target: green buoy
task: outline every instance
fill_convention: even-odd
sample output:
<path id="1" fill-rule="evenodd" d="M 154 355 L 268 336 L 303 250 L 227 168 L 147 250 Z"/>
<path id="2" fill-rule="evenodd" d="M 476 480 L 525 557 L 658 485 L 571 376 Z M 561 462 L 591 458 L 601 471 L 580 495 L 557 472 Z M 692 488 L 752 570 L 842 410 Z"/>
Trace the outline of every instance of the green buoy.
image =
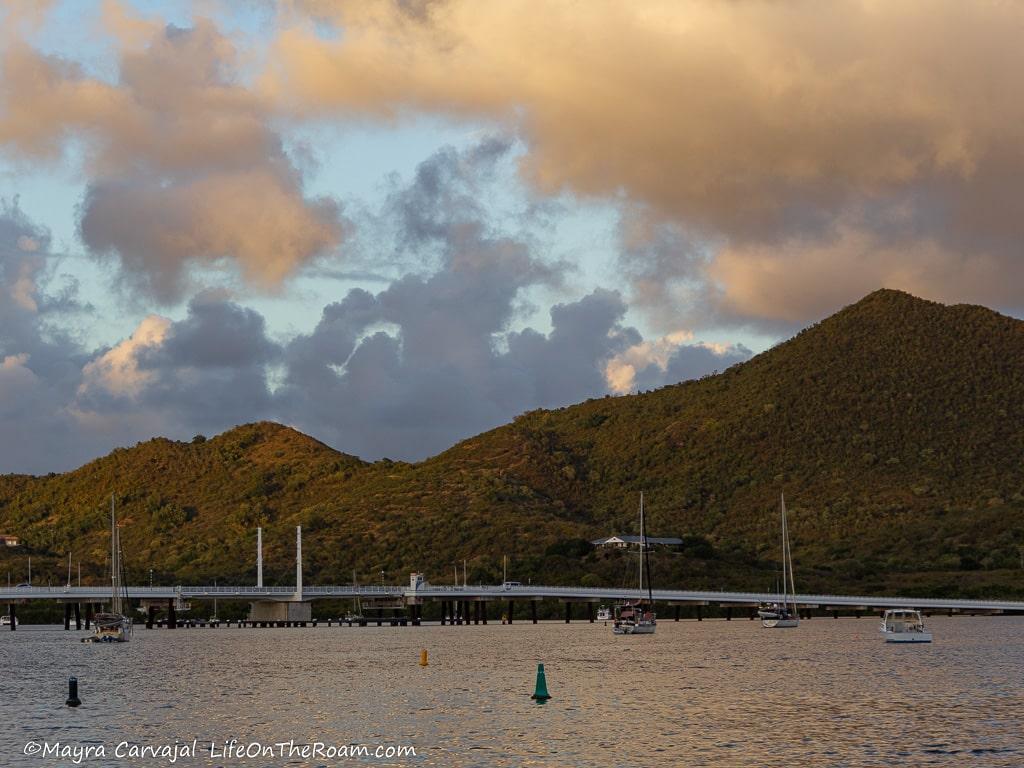
<path id="1" fill-rule="evenodd" d="M 551 698 L 546 685 L 546 678 L 543 664 L 538 665 L 535 689 L 535 693 L 530 697 L 540 703 L 542 703 Z"/>

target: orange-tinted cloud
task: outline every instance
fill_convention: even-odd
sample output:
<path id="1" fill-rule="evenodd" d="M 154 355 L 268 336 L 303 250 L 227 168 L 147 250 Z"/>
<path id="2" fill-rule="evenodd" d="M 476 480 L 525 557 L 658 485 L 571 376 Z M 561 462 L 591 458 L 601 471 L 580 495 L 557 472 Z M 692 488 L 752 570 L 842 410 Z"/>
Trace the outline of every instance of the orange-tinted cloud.
<path id="1" fill-rule="evenodd" d="M 243 277 L 259 289 L 273 289 L 302 264 L 340 243 L 342 235 L 340 209 L 332 201 L 305 197 L 302 176 L 285 151 L 281 137 L 271 124 L 274 115 L 264 99 L 240 82 L 236 46 L 209 21 L 199 19 L 190 30 L 132 20 L 110 4 L 105 19 L 121 42 L 117 82 L 109 83 L 87 75 L 78 64 L 40 53 L 17 40 L 0 52 L 0 147 L 21 163 L 61 159 L 71 138 L 85 147 L 85 172 L 90 179 L 81 210 L 82 239 L 96 251 L 116 254 L 128 280 L 158 300 L 170 302 L 182 296 L 192 263 L 237 264 Z"/>
<path id="2" fill-rule="evenodd" d="M 851 256 L 834 224 L 839 219 L 890 252 L 906 247 L 914 252 L 911 269 L 869 269 L 864 280 L 871 289 L 883 281 L 940 298 L 959 299 L 965 273 L 981 298 L 1002 303 L 1006 293 L 984 289 L 988 261 L 1008 267 L 1016 262 L 1024 230 L 1024 198 L 1016 192 L 1024 175 L 1024 101 L 1017 93 L 1024 52 L 1019 42 L 1024 6 L 1015 3 L 938 0 L 802 2 L 560 2 L 448 0 L 395 2 L 299 2 L 318 19 L 333 19 L 339 32 L 333 39 L 300 22 L 292 22 L 277 38 L 262 85 L 268 97 L 301 114 L 365 114 L 393 120 L 412 110 L 429 110 L 498 120 L 520 129 L 530 147 L 521 171 L 543 193 L 568 189 L 585 196 L 623 197 L 721 249 L 710 272 L 686 272 L 728 297 L 721 310 L 780 320 L 817 311 L 800 294 L 784 309 L 772 305 L 773 286 L 729 283 L 742 273 L 746 253 L 755 272 L 764 265 L 763 254 L 774 250 L 798 278 L 828 251 L 839 267 Z M 834 283 L 844 299 L 857 298 L 852 285 Z M 812 245 L 781 256 L 795 241 Z M 901 221 L 890 216 L 892 208 L 906 211 Z M 922 243 L 937 242 L 931 256 Z M 929 275 L 932 264 L 946 277 Z"/>

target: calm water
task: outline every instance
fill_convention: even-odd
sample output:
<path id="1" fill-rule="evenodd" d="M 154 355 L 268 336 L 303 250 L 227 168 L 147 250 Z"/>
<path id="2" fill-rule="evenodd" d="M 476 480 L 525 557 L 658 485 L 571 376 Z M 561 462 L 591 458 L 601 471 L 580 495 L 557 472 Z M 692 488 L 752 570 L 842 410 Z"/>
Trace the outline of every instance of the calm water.
<path id="1" fill-rule="evenodd" d="M 609 627 L 581 623 L 474 627 L 136 630 L 135 641 L 120 647 L 77 644 L 77 632 L 28 627 L 0 633 L 0 766 L 72 765 L 71 760 L 23 756 L 27 741 L 105 746 L 109 757 L 83 759 L 82 765 L 169 765 L 166 759 L 116 759 L 111 754 L 119 742 L 156 746 L 199 739 L 199 756 L 177 761 L 184 766 L 373 765 L 444 766 L 880 766 L 1024 766 L 1020 717 L 1024 709 L 1024 618 L 933 618 L 928 622 L 937 640 L 930 646 L 885 645 L 879 638 L 876 619 L 813 619 L 794 631 L 768 631 L 747 620 L 661 623 L 655 637 L 612 637 Z M 413 746 L 417 756 L 398 759 L 211 758 L 206 747 L 232 739 L 265 745 L 281 742 Z M 544 661 L 552 700 L 541 707 L 530 701 L 537 662 Z M 63 707 L 68 675 L 80 678 L 82 708 Z M 420 648 L 430 651 L 430 666 L 418 666 Z"/>

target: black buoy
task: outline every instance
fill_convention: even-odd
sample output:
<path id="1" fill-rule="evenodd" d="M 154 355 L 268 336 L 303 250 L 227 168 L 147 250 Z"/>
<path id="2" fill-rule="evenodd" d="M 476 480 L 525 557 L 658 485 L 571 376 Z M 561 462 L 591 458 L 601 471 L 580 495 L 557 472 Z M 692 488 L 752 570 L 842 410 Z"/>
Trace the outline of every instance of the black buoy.
<path id="1" fill-rule="evenodd" d="M 70 677 L 68 681 L 68 698 L 66 702 L 66 706 L 71 707 L 76 707 L 80 706 L 81 702 L 78 696 L 78 682 L 76 677 Z"/>

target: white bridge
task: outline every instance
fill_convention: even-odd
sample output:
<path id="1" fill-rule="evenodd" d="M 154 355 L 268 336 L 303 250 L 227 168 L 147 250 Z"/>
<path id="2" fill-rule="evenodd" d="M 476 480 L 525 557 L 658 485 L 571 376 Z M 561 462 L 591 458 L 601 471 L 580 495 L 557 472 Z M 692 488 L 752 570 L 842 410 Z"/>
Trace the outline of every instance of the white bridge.
<path id="1" fill-rule="evenodd" d="M 410 605 L 438 601 L 529 601 L 552 600 L 563 602 L 598 603 L 646 598 L 647 593 L 634 589 L 529 585 L 509 586 L 486 585 L 446 586 L 435 585 L 403 586 L 340 585 L 336 586 L 302 586 L 299 592 L 295 586 L 183 586 L 126 586 L 129 599 L 143 601 L 218 599 L 295 602 L 328 599 L 401 600 Z M 797 594 L 795 600 L 800 607 L 827 610 L 880 610 L 888 608 L 913 608 L 933 611 L 1003 613 L 1024 613 L 1024 601 L 992 599 L 961 599 L 885 596 Z M 48 600 L 67 603 L 101 603 L 110 599 L 110 586 L 82 586 L 78 587 L 36 587 L 0 588 L 0 603 L 20 603 L 32 600 Z M 670 590 L 653 590 L 654 600 L 665 604 L 732 607 L 751 607 L 763 602 L 779 599 L 774 593 Z"/>

